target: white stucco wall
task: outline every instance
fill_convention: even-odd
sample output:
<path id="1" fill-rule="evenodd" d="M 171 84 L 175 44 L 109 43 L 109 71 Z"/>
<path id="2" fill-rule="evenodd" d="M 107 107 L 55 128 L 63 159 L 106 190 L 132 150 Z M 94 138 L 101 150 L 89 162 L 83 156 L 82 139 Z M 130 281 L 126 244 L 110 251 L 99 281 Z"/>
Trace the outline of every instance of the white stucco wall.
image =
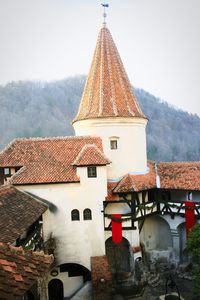
<path id="1" fill-rule="evenodd" d="M 61 280 L 63 284 L 63 287 L 64 297 L 69 297 L 74 294 L 77 290 L 83 286 L 83 277 L 81 276 L 77 276 L 69 277 L 69 276 L 68 272 L 59 272 L 59 268 L 57 268 L 58 274 L 56 277 L 51 276 L 51 274 L 49 274 L 48 281 L 49 282 L 52 280 L 57 279 Z M 55 267 L 54 269 L 56 269 Z"/>
<path id="2" fill-rule="evenodd" d="M 156 249 L 157 250 L 168 250 L 169 247 L 172 247 L 172 241 L 170 227 L 168 223 L 161 217 L 156 215 L 157 216 L 151 216 L 146 219 L 145 220 L 142 229 L 140 233 L 140 239 L 143 244 L 144 244 L 145 248 L 147 251 Z"/>
<path id="3" fill-rule="evenodd" d="M 106 169 L 105 165 L 97 168 L 97 178 L 87 178 L 87 167 L 78 168 L 77 173 L 80 177 L 80 183 L 29 185 L 20 186 L 19 189 L 30 192 L 49 201 L 57 206 L 57 211 L 53 212 L 47 211 L 44 215 L 43 222 L 44 238 L 48 239 L 51 233 L 57 240 L 56 259 L 58 265 L 66 263 L 75 263 L 83 265 L 90 270 L 90 257 L 94 256 L 105 255 L 104 227 L 103 218 L 103 202 L 107 193 Z M 80 221 L 71 221 L 71 211 L 74 209 L 78 209 L 80 213 Z M 83 220 L 83 210 L 87 208 L 91 209 L 92 213 L 92 220 Z"/>
<path id="4" fill-rule="evenodd" d="M 128 173 L 133 173 L 137 172 L 141 173 L 145 173 L 147 169 L 146 141 L 146 133 L 145 131 L 147 120 L 142 118 L 109 118 L 107 119 L 94 119 L 77 121 L 73 125 L 77 136 L 87 135 L 97 136 L 101 137 L 103 145 L 104 152 L 106 156 L 110 159 L 112 163 L 108 167 L 108 179 L 117 179 L 124 175 Z M 110 149 L 110 139 L 113 137 L 117 137 L 118 143 L 118 149 L 114 150 Z"/>

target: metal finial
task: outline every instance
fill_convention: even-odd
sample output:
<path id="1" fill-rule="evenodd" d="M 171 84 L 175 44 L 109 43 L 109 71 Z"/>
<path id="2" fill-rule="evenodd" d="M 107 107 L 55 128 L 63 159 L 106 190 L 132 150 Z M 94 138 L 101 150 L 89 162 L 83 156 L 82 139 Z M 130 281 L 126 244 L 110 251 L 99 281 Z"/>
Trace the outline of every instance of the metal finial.
<path id="1" fill-rule="evenodd" d="M 106 19 L 107 15 L 106 12 L 106 8 L 110 7 L 109 6 L 109 5 L 107 2 L 106 4 L 104 0 L 104 3 L 100 4 L 103 6 L 104 11 L 103 12 L 103 16 L 104 22 L 102 23 L 106 24 Z"/>

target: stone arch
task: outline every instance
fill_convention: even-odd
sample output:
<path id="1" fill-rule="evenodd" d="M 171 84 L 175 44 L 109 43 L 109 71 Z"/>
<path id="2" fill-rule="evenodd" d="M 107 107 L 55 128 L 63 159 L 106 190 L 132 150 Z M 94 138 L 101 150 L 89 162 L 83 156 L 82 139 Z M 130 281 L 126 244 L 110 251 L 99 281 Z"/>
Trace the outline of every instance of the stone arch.
<path id="1" fill-rule="evenodd" d="M 64 298 L 64 291 L 63 282 L 59 279 L 52 279 L 48 284 L 48 288 L 49 300 L 63 300 Z"/>
<path id="2" fill-rule="evenodd" d="M 69 298 L 76 293 L 79 289 L 83 287 L 84 283 L 91 280 L 91 272 L 87 268 L 82 265 L 75 263 L 65 263 L 55 267 L 50 271 L 50 275 L 54 278 L 49 282 L 50 287 L 49 288 L 51 293 L 51 287 L 50 282 L 52 282 L 52 285 L 57 283 L 57 285 L 59 285 L 58 281 L 61 281 L 63 285 L 64 298 L 58 298 L 59 300 L 64 299 L 69 297 Z M 53 296 L 52 297 L 51 299 L 49 296 L 49 300 L 54 300 Z M 53 281 L 52 280 L 58 280 L 57 282 Z M 51 295 L 53 295 L 52 291 Z M 54 299 L 57 300 L 57 298 Z"/>
<path id="3" fill-rule="evenodd" d="M 111 237 L 106 240 L 105 244 L 106 248 L 106 253 L 112 274 L 119 274 L 126 273 L 131 271 L 131 258 L 130 245 L 129 241 L 125 238 L 123 236 L 122 241 L 122 242 L 117 244 L 112 242 L 112 237 Z"/>
<path id="4" fill-rule="evenodd" d="M 60 274 L 61 273 L 67 272 L 69 277 L 83 276 L 83 282 L 90 281 L 91 279 L 91 272 L 87 268 L 82 265 L 75 263 L 66 263 L 59 266 L 60 270 Z"/>
<path id="5" fill-rule="evenodd" d="M 180 255 L 179 253 L 180 257 L 180 262 L 187 262 L 189 259 L 189 255 L 186 245 L 186 226 L 185 222 L 180 223 L 177 227 L 177 231 L 179 235 L 179 241 Z"/>
<path id="6" fill-rule="evenodd" d="M 151 216 L 146 218 L 142 227 L 140 234 L 140 240 L 142 244 L 143 244 L 146 251 L 157 250 L 167 250 L 172 247 L 172 239 L 170 227 L 167 221 L 160 216 L 156 215 L 155 216 Z"/>

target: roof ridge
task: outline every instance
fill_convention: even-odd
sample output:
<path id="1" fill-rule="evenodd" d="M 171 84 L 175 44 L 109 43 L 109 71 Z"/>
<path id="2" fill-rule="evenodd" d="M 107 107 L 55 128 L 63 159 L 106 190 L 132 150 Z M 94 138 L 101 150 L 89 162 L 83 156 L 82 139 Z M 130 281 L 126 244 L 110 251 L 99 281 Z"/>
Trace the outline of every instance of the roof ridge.
<path id="1" fill-rule="evenodd" d="M 107 158 L 102 150 L 98 148 L 96 144 L 85 144 L 82 148 L 79 153 L 75 159 L 72 163 L 71 165 L 76 165 L 81 158 L 84 153 L 85 152 L 87 148 L 95 148 L 95 149 L 104 159 L 108 161 L 108 163 L 112 162 Z"/>
<path id="2" fill-rule="evenodd" d="M 180 164 L 184 165 L 185 163 L 185 165 L 188 164 L 200 164 L 200 161 L 171 161 L 169 162 L 158 162 L 157 165 L 164 164 Z"/>

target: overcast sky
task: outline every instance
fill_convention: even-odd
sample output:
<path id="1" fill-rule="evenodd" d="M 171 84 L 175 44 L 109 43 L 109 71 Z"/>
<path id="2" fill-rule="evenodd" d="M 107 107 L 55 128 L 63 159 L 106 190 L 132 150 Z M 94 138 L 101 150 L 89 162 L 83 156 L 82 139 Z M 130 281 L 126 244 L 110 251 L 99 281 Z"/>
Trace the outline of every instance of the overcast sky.
<path id="1" fill-rule="evenodd" d="M 107 23 L 119 51 L 130 80 L 134 87 L 139 87 L 184 110 L 200 114 L 200 0 L 108 0 L 109 5 Z M 0 84 L 4 84 L 10 81 L 32 79 L 49 81 L 75 75 L 88 73 L 97 38 L 102 22 L 101 0 L 0 0 Z"/>

